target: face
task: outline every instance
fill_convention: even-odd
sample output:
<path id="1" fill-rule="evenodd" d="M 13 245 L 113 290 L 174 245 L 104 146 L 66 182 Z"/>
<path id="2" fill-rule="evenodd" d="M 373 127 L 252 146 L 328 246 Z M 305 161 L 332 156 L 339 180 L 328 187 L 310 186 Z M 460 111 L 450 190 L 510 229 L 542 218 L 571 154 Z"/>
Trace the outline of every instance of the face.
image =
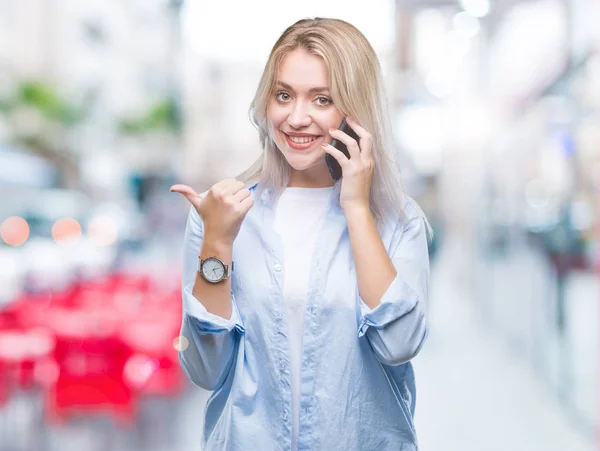
<path id="1" fill-rule="evenodd" d="M 277 76 L 275 93 L 269 101 L 267 109 L 267 120 L 273 137 L 279 149 L 286 159 L 292 170 L 290 186 L 306 186 L 310 187 L 331 186 L 334 182 L 330 175 L 325 162 L 325 152 L 321 146 L 324 141 L 331 142 L 328 130 L 332 128 L 337 129 L 344 117 L 333 104 L 329 89 L 329 79 L 325 65 L 321 58 L 301 50 L 296 50 L 287 54 L 282 60 Z"/>

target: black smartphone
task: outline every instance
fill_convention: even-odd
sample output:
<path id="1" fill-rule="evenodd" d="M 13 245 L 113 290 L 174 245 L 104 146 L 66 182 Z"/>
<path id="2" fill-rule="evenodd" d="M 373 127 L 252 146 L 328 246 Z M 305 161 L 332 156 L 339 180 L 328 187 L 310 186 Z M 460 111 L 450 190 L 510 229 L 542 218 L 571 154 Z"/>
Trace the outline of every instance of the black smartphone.
<path id="1" fill-rule="evenodd" d="M 342 169 L 336 159 L 329 154 L 325 154 L 325 158 L 328 168 L 333 179 L 337 181 L 342 177 Z M 360 138 L 354 131 L 347 123 L 345 117 L 338 128 L 345 133 L 359 142 Z M 347 158 L 350 158 L 350 154 L 345 144 L 337 139 L 332 139 L 331 145 L 339 150 L 345 154 Z"/>

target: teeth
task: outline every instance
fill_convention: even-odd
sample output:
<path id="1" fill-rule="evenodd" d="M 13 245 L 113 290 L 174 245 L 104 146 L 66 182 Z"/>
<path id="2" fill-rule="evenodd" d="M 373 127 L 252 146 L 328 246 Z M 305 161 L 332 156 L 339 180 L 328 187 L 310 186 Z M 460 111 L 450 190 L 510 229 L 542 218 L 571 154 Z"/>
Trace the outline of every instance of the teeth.
<path id="1" fill-rule="evenodd" d="M 318 138 L 316 137 L 293 137 L 288 135 L 289 137 L 293 142 L 301 144 L 311 142 Z"/>

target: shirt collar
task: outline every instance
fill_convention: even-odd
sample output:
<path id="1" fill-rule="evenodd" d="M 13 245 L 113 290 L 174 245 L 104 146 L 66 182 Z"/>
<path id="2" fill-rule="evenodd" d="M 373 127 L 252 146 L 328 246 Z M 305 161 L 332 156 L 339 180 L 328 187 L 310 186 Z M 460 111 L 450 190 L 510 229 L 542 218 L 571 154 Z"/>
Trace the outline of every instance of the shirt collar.
<path id="1" fill-rule="evenodd" d="M 330 204 L 331 208 L 336 205 L 339 207 L 339 197 L 341 189 L 341 180 L 338 180 L 335 184 L 332 192 L 332 196 Z M 267 187 L 262 191 L 261 196 L 261 200 L 265 203 L 270 204 L 274 201 L 275 189 L 271 187 Z M 259 184 L 257 183 L 251 188 L 254 188 Z M 332 202 L 335 198 L 336 202 Z"/>

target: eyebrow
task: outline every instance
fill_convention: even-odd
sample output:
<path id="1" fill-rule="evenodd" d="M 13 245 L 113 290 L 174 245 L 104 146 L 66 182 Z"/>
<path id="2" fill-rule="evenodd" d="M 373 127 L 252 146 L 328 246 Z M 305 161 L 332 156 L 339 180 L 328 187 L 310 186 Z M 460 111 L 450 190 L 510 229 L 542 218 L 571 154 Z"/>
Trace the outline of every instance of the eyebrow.
<path id="1" fill-rule="evenodd" d="M 320 92 L 326 91 L 329 92 L 329 88 L 327 87 L 314 87 L 309 90 L 309 93 Z M 277 85 L 282 87 L 291 91 L 295 90 L 289 85 L 283 82 L 279 81 L 277 81 Z"/>

